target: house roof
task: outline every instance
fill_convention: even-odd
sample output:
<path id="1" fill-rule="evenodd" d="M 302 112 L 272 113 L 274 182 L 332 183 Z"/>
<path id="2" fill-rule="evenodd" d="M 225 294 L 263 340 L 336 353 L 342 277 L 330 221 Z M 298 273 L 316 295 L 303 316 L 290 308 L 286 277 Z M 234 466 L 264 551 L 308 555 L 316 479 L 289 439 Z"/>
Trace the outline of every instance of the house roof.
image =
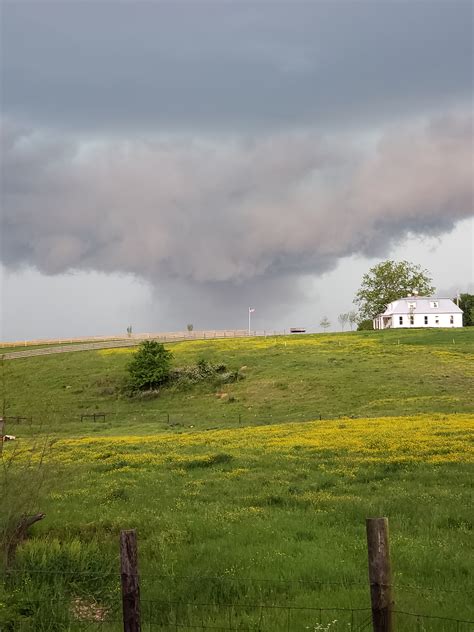
<path id="1" fill-rule="evenodd" d="M 416 303 L 413 309 L 413 313 L 430 314 L 451 313 L 464 313 L 450 298 L 442 297 L 429 297 L 411 296 L 405 298 L 399 299 L 389 304 L 382 315 L 387 316 L 397 314 L 409 314 L 411 311 L 409 304 Z M 430 303 L 437 302 L 439 307 L 432 307 Z"/>

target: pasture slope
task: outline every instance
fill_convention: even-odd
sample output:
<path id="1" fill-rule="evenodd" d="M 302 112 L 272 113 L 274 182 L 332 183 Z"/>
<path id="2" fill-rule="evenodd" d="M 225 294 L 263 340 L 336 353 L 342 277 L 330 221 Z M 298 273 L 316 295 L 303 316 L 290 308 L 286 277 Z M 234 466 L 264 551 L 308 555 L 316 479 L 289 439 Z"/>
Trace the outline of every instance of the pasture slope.
<path id="1" fill-rule="evenodd" d="M 30 491 L 31 508 L 46 512 L 46 519 L 36 525 L 29 539 L 19 546 L 9 575 L 0 591 L 0 622 L 22 630 L 119 630 L 118 530 L 136 526 L 139 535 L 143 616 L 149 630 L 234 629 L 259 630 L 363 630 L 370 619 L 364 519 L 372 515 L 387 515 L 390 519 L 395 601 L 397 610 L 458 621 L 397 615 L 398 630 L 470 630 L 472 618 L 472 498 L 471 494 L 473 409 L 474 330 L 351 333 L 277 338 L 186 342 L 170 345 L 177 366 L 202 358 L 240 369 L 246 378 L 230 385 L 197 385 L 186 390 L 164 389 L 156 399 L 127 400 L 119 392 L 130 350 L 120 349 L 23 359 L 4 363 L 2 383 L 7 404 L 7 430 L 21 439 L 5 447 L 1 518 Z M 81 419 L 81 413 L 106 412 L 104 420 Z M 32 424 L 8 422 L 14 415 L 32 417 Z"/>

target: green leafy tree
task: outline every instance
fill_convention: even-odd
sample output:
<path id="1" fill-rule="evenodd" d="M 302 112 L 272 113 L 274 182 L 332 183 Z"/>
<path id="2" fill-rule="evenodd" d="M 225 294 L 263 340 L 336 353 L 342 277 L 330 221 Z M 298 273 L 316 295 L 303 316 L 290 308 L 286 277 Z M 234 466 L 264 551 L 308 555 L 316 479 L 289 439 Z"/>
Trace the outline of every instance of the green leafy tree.
<path id="1" fill-rule="evenodd" d="M 128 386 L 132 392 L 150 390 L 155 389 L 165 383 L 168 379 L 170 374 L 171 368 L 172 353 L 164 348 L 163 344 L 157 342 L 148 340 L 141 343 L 128 366 L 129 377 Z"/>
<path id="2" fill-rule="evenodd" d="M 374 266 L 363 277 L 361 285 L 353 302 L 358 306 L 361 320 L 370 319 L 383 312 L 390 302 L 417 293 L 422 296 L 431 296 L 436 289 L 432 286 L 432 280 L 428 272 L 418 265 L 405 261 L 398 262 L 387 260 Z"/>
<path id="3" fill-rule="evenodd" d="M 463 311 L 463 326 L 474 326 L 474 295 L 472 294 L 464 293 L 459 295 L 459 306 Z M 456 303 L 456 297 L 452 300 Z"/>
<path id="4" fill-rule="evenodd" d="M 192 332 L 194 328 L 194 327 L 192 323 L 188 323 L 190 324 L 187 324 L 187 330 L 188 332 Z"/>

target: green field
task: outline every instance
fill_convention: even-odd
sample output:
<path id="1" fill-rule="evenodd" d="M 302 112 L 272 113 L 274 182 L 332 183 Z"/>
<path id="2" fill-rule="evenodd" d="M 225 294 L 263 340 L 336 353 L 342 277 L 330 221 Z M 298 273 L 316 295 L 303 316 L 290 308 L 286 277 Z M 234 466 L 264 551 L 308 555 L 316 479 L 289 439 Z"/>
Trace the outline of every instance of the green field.
<path id="1" fill-rule="evenodd" d="M 258 630 L 361 630 L 370 617 L 364 520 L 367 516 L 386 515 L 390 520 L 396 608 L 400 611 L 472 621 L 472 497 L 471 493 L 473 409 L 474 330 L 374 332 L 175 343 L 170 345 L 176 365 L 186 365 L 203 358 L 241 371 L 245 378 L 233 384 L 196 386 L 186 390 L 164 389 L 156 399 L 126 399 L 119 391 L 131 350 L 125 349 L 75 353 L 10 361 L 4 363 L 3 380 L 8 415 L 32 416 L 32 424 L 7 424 L 7 431 L 20 439 L 4 447 L 3 506 L 14 505 L 23 488 L 39 488 L 34 505 L 47 516 L 32 529 L 30 539 L 20 546 L 0 597 L 0 622 L 16 621 L 9 630 L 119 630 L 118 535 L 120 529 L 136 527 L 139 538 L 145 630 L 237 629 Z M 398 630 L 472 630 L 472 624 L 398 615 Z M 105 410 L 105 421 L 79 420 L 82 413 Z M 38 464 L 40 447 L 46 446 L 42 465 Z"/>
<path id="2" fill-rule="evenodd" d="M 216 362 L 225 362 L 229 368 L 242 369 L 245 379 L 218 389 L 201 385 L 183 392 L 165 388 L 159 398 L 151 400 L 131 400 L 116 393 L 126 372 L 126 366 L 134 350 L 130 348 L 54 355 L 5 362 L 5 388 L 7 392 L 8 415 L 33 416 L 36 426 L 55 434 L 65 434 L 142 432 L 147 433 L 169 429 L 168 414 L 173 428 L 183 431 L 187 428 L 232 427 L 243 425 L 321 418 L 403 415 L 424 412 L 472 412 L 474 396 L 474 332 L 466 328 L 462 330 L 354 333 L 285 337 L 183 342 L 167 345 L 174 353 L 176 365 L 191 364 L 201 358 Z M 105 422 L 80 421 L 82 413 L 108 412 Z M 12 427 L 15 435 L 20 429 Z"/>

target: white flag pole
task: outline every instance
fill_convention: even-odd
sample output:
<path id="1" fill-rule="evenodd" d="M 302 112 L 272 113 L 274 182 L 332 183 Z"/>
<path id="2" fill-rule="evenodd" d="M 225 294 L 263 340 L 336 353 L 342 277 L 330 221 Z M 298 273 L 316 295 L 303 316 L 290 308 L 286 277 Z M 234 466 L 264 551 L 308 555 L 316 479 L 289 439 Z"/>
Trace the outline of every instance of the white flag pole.
<path id="1" fill-rule="evenodd" d="M 248 310 L 248 335 L 250 335 L 251 329 L 251 312 L 252 314 L 255 310 L 255 308 L 249 307 Z"/>

